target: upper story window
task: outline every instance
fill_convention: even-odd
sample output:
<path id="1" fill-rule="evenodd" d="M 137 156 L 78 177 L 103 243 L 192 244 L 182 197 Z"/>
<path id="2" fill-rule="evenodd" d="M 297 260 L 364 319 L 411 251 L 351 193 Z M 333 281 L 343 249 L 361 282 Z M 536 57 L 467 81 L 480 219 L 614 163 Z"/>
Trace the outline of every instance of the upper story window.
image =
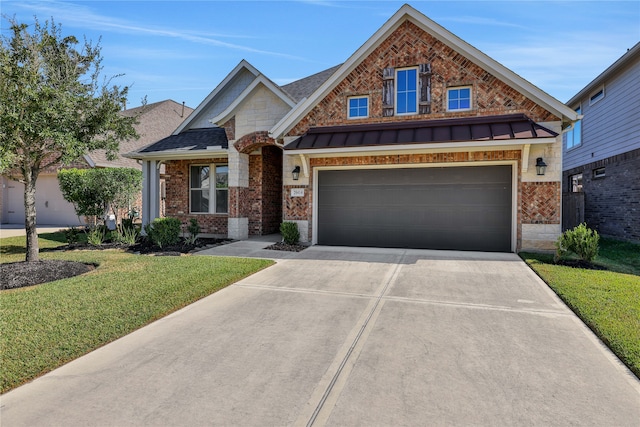
<path id="1" fill-rule="evenodd" d="M 407 69 L 401 69 L 396 71 L 396 114 L 416 114 L 418 105 L 418 72 L 417 68 L 409 68 Z"/>
<path id="2" fill-rule="evenodd" d="M 577 120 L 569 129 L 564 132 L 563 136 L 563 140 L 565 144 L 567 150 L 569 150 L 580 145 L 581 143 L 581 120 Z M 575 110 L 578 115 L 581 115 L 581 107 L 579 107 Z"/>
<path id="3" fill-rule="evenodd" d="M 190 167 L 190 213 L 228 213 L 228 165 L 195 165 Z"/>
<path id="4" fill-rule="evenodd" d="M 369 115 L 368 110 L 369 99 L 365 95 L 360 97 L 352 97 L 348 99 L 348 118 L 352 119 L 355 118 L 367 118 Z"/>
<path id="5" fill-rule="evenodd" d="M 455 87 L 447 89 L 447 111 L 463 111 L 471 109 L 471 87 Z"/>
<path id="6" fill-rule="evenodd" d="M 604 90 L 604 86 L 590 96 L 589 103 L 590 106 L 594 104 L 604 98 L 605 94 Z"/>

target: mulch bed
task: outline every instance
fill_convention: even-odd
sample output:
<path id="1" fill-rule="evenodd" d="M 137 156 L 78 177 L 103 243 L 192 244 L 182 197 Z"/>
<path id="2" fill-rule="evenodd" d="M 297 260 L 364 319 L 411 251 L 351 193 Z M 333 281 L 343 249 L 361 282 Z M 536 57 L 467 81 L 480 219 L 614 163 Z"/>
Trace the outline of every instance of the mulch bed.
<path id="1" fill-rule="evenodd" d="M 26 262 L 4 263 L 0 264 L 0 290 L 14 289 L 22 287 L 31 286 L 76 276 L 86 273 L 95 269 L 95 265 L 69 261 L 55 260 L 42 260 L 35 262 Z M 184 241 L 174 245 L 161 248 L 146 240 L 142 240 L 134 245 L 128 245 L 120 243 L 106 242 L 98 246 L 91 245 L 87 243 L 77 243 L 65 245 L 50 249 L 41 249 L 45 251 L 94 250 L 117 249 L 124 249 L 132 253 L 157 256 L 178 256 L 233 242 L 231 239 L 198 238 L 195 243 L 189 244 Z M 283 242 L 278 242 L 265 249 L 299 252 L 308 247 L 303 245 L 289 245 Z"/>
<path id="2" fill-rule="evenodd" d="M 33 262 L 26 262 L 4 263 L 0 264 L 0 290 L 12 289 L 44 283 L 71 277 L 86 273 L 95 269 L 94 265 L 77 262 L 58 260 L 42 260 Z"/>
<path id="3" fill-rule="evenodd" d="M 266 249 L 273 250 L 288 251 L 295 252 L 299 252 L 307 248 L 307 246 L 298 244 L 294 245 L 292 245 L 282 242 L 277 242 L 265 248 Z"/>

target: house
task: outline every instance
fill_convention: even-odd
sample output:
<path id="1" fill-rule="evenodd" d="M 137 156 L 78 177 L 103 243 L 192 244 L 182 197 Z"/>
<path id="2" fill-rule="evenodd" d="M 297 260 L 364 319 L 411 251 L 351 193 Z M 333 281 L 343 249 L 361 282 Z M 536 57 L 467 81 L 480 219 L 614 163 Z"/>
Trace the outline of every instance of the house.
<path id="1" fill-rule="evenodd" d="M 196 218 L 204 233 L 239 239 L 276 232 L 281 221 L 297 222 L 302 240 L 312 244 L 501 251 L 517 251 L 523 249 L 551 249 L 561 229 L 562 130 L 577 120 L 577 113 L 406 4 L 341 65 L 280 87 L 246 61 L 240 62 L 171 136 L 126 156 L 143 161 L 143 214 L 145 222 L 159 216 L 159 165 L 166 166 L 166 215 L 186 221 Z"/>
<path id="2" fill-rule="evenodd" d="M 582 220 L 602 234 L 633 241 L 640 241 L 640 43 L 638 43 L 566 103 L 583 117 L 565 133 L 563 144 L 563 188 L 564 198 L 567 202 L 565 208 L 565 227 L 572 227 Z M 578 214 L 567 218 L 576 210 Z"/>
<path id="3" fill-rule="evenodd" d="M 42 172 L 37 180 L 36 201 L 37 222 L 41 225 L 80 225 L 84 223 L 76 216 L 74 206 L 65 200 L 58 185 L 57 173 L 61 168 L 126 167 L 141 169 L 141 165 L 134 160 L 118 155 L 115 160 L 108 160 L 104 150 L 97 150 L 92 152 L 70 165 L 65 166 L 57 165 L 50 167 Z M 139 123 L 134 126 L 141 138 L 120 142 L 120 152 L 125 153 L 147 145 L 171 134 L 193 110 L 171 100 L 159 102 L 123 111 L 123 115 L 131 116 L 139 114 Z M 2 175 L 1 180 L 2 188 L 0 194 L 0 223 L 24 224 L 25 219 L 24 208 L 24 185 Z"/>

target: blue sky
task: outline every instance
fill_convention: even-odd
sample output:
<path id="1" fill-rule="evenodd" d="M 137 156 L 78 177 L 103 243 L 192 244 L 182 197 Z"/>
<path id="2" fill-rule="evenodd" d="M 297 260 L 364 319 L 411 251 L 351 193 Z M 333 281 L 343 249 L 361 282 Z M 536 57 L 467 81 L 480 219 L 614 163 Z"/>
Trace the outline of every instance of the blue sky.
<path id="1" fill-rule="evenodd" d="M 52 18 L 62 26 L 64 33 L 101 42 L 105 75 L 125 74 L 114 81 L 117 85 L 130 86 L 129 107 L 138 106 L 145 95 L 150 102 L 172 99 L 195 108 L 241 60 L 245 59 L 279 85 L 316 73 L 343 62 L 398 10 L 404 2 L 388 1 L 278 1 L 50 1 L 2 0 L 1 14 L 16 18 L 18 22 L 32 23 L 35 15 L 41 21 Z M 564 103 L 640 40 L 640 0 L 622 1 L 413 1 L 408 4 Z M 2 19 L 2 33 L 6 35 L 7 20 Z"/>

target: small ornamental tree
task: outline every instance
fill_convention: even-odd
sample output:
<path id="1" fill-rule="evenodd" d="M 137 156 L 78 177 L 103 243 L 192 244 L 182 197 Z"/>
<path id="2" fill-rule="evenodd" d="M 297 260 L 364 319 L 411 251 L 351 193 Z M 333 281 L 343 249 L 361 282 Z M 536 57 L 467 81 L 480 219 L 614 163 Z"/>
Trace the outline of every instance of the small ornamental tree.
<path id="1" fill-rule="evenodd" d="M 96 225 L 111 209 L 117 218 L 119 210 L 127 208 L 134 202 L 137 195 L 141 191 L 142 179 L 141 171 L 131 168 L 103 168 L 99 169 L 63 169 L 58 174 L 59 185 L 64 198 L 74 205 L 77 215 L 91 217 L 92 225 Z"/>
<path id="2" fill-rule="evenodd" d="M 35 207 L 36 183 L 40 172 L 51 165 L 68 164 L 92 150 L 105 149 L 110 160 L 116 157 L 120 141 L 137 137 L 134 125 L 137 119 L 120 114 L 127 99 L 128 87 L 121 88 L 101 79 L 101 51 L 99 44 L 93 45 L 87 40 L 80 44 L 75 36 L 63 36 L 61 27 L 52 21 L 41 23 L 36 19 L 32 26 L 9 19 L 8 36 L 0 37 L 0 172 L 24 184 L 25 226 L 27 238 L 26 261 L 37 261 L 39 257 Z"/>

